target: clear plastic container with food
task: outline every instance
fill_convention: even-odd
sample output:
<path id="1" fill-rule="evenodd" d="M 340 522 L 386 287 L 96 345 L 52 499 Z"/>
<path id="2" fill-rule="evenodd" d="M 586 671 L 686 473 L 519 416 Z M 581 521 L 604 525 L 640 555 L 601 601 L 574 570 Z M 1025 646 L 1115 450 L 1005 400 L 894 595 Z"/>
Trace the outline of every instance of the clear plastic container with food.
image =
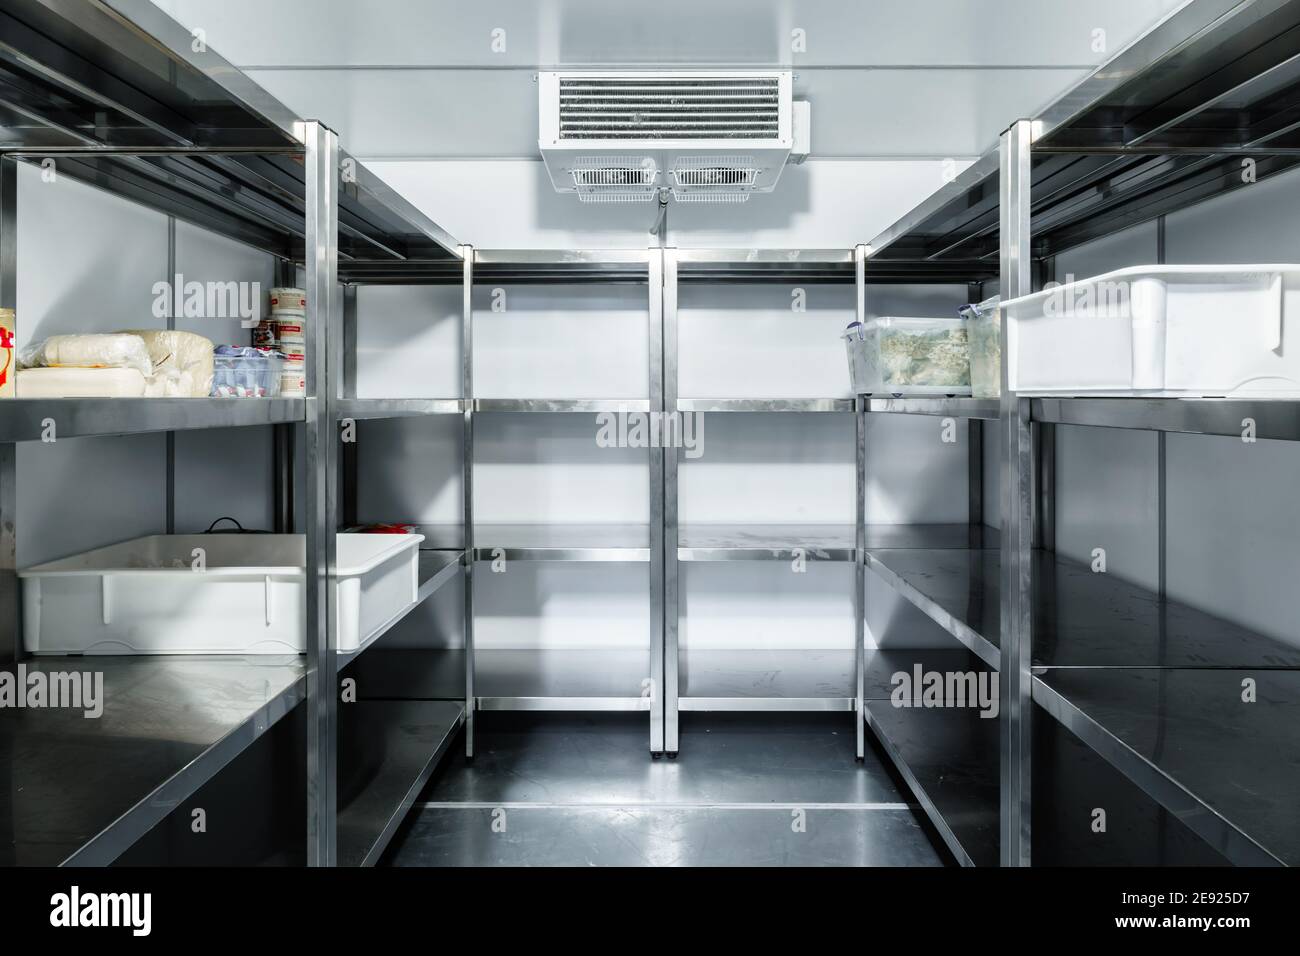
<path id="1" fill-rule="evenodd" d="M 219 346 L 214 353 L 214 362 L 212 396 L 234 398 L 275 398 L 281 394 L 281 379 L 286 360 L 281 354 L 273 350 L 231 346 Z"/>
<path id="2" fill-rule="evenodd" d="M 923 396 L 967 396 L 971 394 L 969 355 L 965 320 L 958 318 L 879 317 L 860 325 L 856 323 L 844 333 L 854 393 L 881 396 L 900 395 Z"/>
<path id="3" fill-rule="evenodd" d="M 1001 394 L 1001 334 L 1000 297 L 995 296 L 982 302 L 965 306 L 960 313 L 966 319 L 970 361 L 970 378 L 973 398 L 999 398 Z"/>

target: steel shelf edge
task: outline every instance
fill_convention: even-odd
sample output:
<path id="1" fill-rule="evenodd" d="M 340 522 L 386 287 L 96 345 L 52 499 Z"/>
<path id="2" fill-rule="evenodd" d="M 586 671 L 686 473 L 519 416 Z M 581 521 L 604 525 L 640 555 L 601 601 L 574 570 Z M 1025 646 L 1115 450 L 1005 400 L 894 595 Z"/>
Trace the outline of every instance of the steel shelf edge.
<path id="1" fill-rule="evenodd" d="M 1282 861 L 1243 831 L 1197 797 L 1192 791 L 1156 766 L 1045 682 L 1041 676 L 1034 676 L 1032 683 L 1032 700 L 1036 704 L 1156 802 L 1175 816 L 1186 826 L 1237 865 L 1285 865 Z"/>

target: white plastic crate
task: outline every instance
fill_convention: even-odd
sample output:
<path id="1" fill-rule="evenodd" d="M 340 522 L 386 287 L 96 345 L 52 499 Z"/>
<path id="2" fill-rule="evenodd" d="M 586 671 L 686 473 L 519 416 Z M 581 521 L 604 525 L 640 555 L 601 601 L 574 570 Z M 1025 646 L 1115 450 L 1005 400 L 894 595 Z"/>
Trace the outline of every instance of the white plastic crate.
<path id="1" fill-rule="evenodd" d="M 853 390 L 857 395 L 971 396 L 969 357 L 964 320 L 958 318 L 880 317 L 860 325 L 854 322 L 844 334 Z"/>
<path id="2" fill-rule="evenodd" d="M 1002 303 L 1003 322 L 1008 323 L 1008 383 L 1018 393 L 1141 395 L 1181 397 L 1300 397 L 1300 266 L 1267 264 L 1232 266 L 1155 266 L 1133 267 L 1066 284 Z"/>
<path id="3" fill-rule="evenodd" d="M 147 536 L 19 571 L 23 592 L 23 631 L 26 650 L 34 654 L 283 654 L 304 652 L 304 535 L 198 534 Z M 357 650 L 418 599 L 418 535 L 338 534 L 336 572 L 330 583 L 331 612 L 337 624 L 337 649 L 342 652 Z"/>

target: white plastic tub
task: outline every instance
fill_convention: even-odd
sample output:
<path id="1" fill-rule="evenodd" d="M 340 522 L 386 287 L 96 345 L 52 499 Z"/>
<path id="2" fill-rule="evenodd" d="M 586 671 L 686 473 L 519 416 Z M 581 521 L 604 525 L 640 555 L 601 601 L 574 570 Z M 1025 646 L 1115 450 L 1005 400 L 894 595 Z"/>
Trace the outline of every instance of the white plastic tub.
<path id="1" fill-rule="evenodd" d="M 23 631 L 26 650 L 33 654 L 281 654 L 304 652 L 304 535 L 202 534 L 144 537 L 19 571 L 23 592 Z M 417 600 L 419 535 L 338 534 L 336 571 L 330 589 L 339 652 L 356 651 Z"/>
<path id="2" fill-rule="evenodd" d="M 1013 392 L 1039 393 L 1300 398 L 1300 266 L 1267 264 L 1232 266 L 1150 266 L 1129 268 L 1066 284 L 1002 303 L 1003 321 L 1008 323 L 1008 381 Z"/>
<path id="3" fill-rule="evenodd" d="M 856 394 L 929 396 L 942 395 L 967 396 L 971 395 L 969 357 L 964 320 L 959 318 L 882 317 L 869 320 L 860 326 L 855 323 L 843 335 L 846 345 L 853 389 Z"/>

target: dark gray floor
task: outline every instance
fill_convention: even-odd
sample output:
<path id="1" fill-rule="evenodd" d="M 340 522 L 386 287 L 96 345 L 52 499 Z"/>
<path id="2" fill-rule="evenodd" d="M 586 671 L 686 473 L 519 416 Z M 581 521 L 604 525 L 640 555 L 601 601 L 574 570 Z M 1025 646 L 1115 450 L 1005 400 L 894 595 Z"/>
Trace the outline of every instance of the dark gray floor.
<path id="1" fill-rule="evenodd" d="M 873 750 L 862 765 L 854 761 L 852 724 L 845 714 L 683 715 L 682 753 L 676 760 L 651 760 L 646 748 L 647 722 L 641 714 L 480 714 L 475 760 L 468 764 L 454 747 L 390 847 L 384 863 L 397 866 L 512 865 L 933 866 L 947 863 L 915 807 Z"/>

